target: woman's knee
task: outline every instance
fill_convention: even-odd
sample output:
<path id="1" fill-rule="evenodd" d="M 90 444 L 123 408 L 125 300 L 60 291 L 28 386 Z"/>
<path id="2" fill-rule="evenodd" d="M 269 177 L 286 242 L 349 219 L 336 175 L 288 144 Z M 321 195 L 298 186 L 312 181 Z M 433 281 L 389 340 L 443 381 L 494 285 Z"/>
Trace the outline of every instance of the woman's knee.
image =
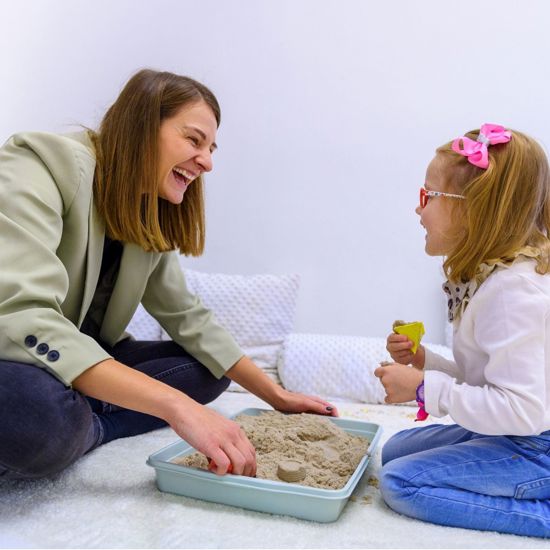
<path id="1" fill-rule="evenodd" d="M 3 407 L 0 428 L 0 469 L 5 470 L 5 477 L 36 478 L 43 477 L 57 473 L 73 462 L 87 451 L 93 443 L 94 432 L 93 419 L 90 408 L 80 394 L 71 390 L 45 372 L 26 371 L 22 373 L 14 370 L 16 377 L 33 379 L 17 385 L 17 391 L 3 402 L 9 406 Z M 41 371 L 36 367 L 23 365 L 16 368 L 21 369 L 34 369 Z"/>
<path id="2" fill-rule="evenodd" d="M 74 417 L 67 421 L 60 418 L 58 411 L 52 411 L 42 408 L 40 416 L 29 417 L 24 427 L 15 434 L 4 429 L 0 430 L 0 436 L 5 446 L 13 451 L 4 452 L 0 451 L 0 461 L 5 469 L 13 473 L 8 477 L 39 478 L 48 476 L 58 473 L 67 467 L 88 451 L 92 444 L 93 420 L 91 414 Z"/>
<path id="3" fill-rule="evenodd" d="M 195 395 L 194 399 L 203 405 L 211 402 L 218 398 L 221 394 L 227 390 L 232 380 L 223 375 L 219 380 L 209 373 L 208 379 L 208 383 L 203 386 L 196 389 Z"/>
<path id="4" fill-rule="evenodd" d="M 153 377 L 158 380 L 171 386 L 181 391 L 196 401 L 202 404 L 208 403 L 214 400 L 229 387 L 230 381 L 227 377 L 223 376 L 218 379 L 211 373 L 209 369 L 194 359 L 177 357 L 162 360 L 163 370 L 159 370 Z M 139 365 L 140 371 L 144 365 Z M 147 370 L 151 370 L 150 366 Z"/>

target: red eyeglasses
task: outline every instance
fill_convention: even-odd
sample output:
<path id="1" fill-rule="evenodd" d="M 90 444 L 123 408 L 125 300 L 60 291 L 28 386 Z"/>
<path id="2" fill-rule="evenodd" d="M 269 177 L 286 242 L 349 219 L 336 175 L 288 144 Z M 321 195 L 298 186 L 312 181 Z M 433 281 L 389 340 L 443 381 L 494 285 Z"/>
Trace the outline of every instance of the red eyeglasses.
<path id="1" fill-rule="evenodd" d="M 462 195 L 454 194 L 436 191 L 430 191 L 421 186 L 420 191 L 420 198 L 419 200 L 421 208 L 425 208 L 428 203 L 429 199 L 433 197 L 439 197 L 439 196 L 455 198 L 463 199 L 466 198 Z"/>

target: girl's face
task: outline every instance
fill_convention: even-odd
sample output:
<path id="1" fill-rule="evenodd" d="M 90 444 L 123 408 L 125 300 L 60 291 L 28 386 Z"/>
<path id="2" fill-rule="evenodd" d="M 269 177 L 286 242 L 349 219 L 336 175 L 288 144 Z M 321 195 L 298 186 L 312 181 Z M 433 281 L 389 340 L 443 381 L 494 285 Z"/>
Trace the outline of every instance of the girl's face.
<path id="1" fill-rule="evenodd" d="M 217 129 L 217 124 L 215 116 L 211 109 L 203 100 L 182 107 L 173 117 L 162 120 L 159 133 L 159 165 L 160 175 L 159 196 L 173 204 L 181 204 L 186 190 L 191 183 L 204 172 L 212 170 L 212 154 L 217 147 L 215 141 Z"/>
<path id="2" fill-rule="evenodd" d="M 440 196 L 438 197 L 430 197 L 425 207 L 417 206 L 415 211 L 420 217 L 420 222 L 426 231 L 426 238 L 425 250 L 428 255 L 433 256 L 445 256 L 451 253 L 456 242 L 456 229 L 452 219 L 452 213 L 451 202 L 459 199 Z M 425 186 L 426 190 L 433 191 L 447 192 L 444 183 L 442 167 L 443 161 L 440 155 L 436 155 L 427 167 Z"/>

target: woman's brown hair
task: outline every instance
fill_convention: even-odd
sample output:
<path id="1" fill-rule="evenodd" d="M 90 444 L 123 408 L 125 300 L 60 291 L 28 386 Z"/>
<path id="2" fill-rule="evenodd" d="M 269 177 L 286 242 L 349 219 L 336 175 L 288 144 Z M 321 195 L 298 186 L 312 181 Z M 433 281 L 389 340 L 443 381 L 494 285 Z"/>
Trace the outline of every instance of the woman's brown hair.
<path id="1" fill-rule="evenodd" d="M 212 92 L 205 86 L 191 78 L 170 73 L 145 69 L 138 72 L 129 80 L 116 100 L 106 113 L 97 132 L 89 132 L 95 147 L 97 160 L 94 181 L 94 197 L 98 211 L 105 221 L 107 235 L 112 239 L 134 243 L 146 250 L 160 252 L 179 249 L 183 254 L 197 256 L 203 253 L 205 238 L 205 220 L 202 176 L 193 181 L 187 190 L 183 202 L 177 206 L 159 197 L 159 162 L 158 139 L 161 122 L 165 119 L 173 116 L 184 106 L 203 100 L 211 109 L 219 126 L 221 116 L 218 102 Z"/>
<path id="2" fill-rule="evenodd" d="M 464 196 L 466 200 L 453 202 L 453 218 L 458 231 L 457 244 L 445 260 L 443 266 L 448 279 L 455 282 L 465 282 L 474 278 L 481 263 L 511 262 L 521 248 L 528 246 L 533 247 L 537 253 L 537 272 L 542 274 L 550 272 L 550 176 L 547 156 L 535 140 L 520 132 L 512 131 L 512 139 L 507 143 L 489 146 L 489 165 L 487 169 L 482 169 L 470 164 L 466 158 L 454 152 L 450 142 L 437 149 L 437 154 L 442 156 L 443 173 L 446 188 Z M 465 135 L 476 141 L 480 130 L 473 130 Z"/>

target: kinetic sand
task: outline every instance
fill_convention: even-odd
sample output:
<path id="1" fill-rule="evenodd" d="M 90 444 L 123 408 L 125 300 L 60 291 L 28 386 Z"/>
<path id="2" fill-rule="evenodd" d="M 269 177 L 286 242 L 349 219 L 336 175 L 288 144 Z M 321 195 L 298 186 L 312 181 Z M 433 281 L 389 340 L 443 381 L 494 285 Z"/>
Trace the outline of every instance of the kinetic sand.
<path id="1" fill-rule="evenodd" d="M 365 438 L 349 434 L 325 417 L 309 414 L 294 414 L 288 415 L 273 411 L 267 411 L 258 416 L 240 415 L 235 419 L 242 427 L 256 450 L 257 466 L 257 478 L 290 482 L 313 487 L 328 489 L 340 489 L 344 487 L 368 449 L 369 441 Z M 173 462 L 187 466 L 207 469 L 208 463 L 206 457 L 198 452 L 175 460 Z"/>

